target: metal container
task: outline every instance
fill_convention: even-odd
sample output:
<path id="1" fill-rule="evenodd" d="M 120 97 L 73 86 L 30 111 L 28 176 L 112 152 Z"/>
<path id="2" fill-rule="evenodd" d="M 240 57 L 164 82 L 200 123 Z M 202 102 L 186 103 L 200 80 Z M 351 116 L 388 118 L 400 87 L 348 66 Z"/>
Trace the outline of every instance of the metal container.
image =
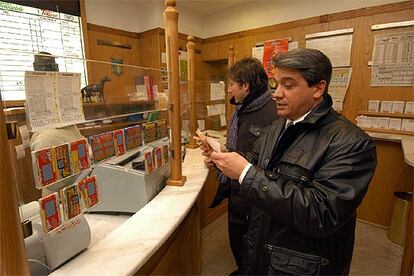
<path id="1" fill-rule="evenodd" d="M 406 235 L 407 225 L 410 207 L 412 200 L 413 194 L 410 192 L 393 192 L 396 199 L 390 225 L 389 226 L 387 234 L 388 239 L 397 244 L 404 246 Z"/>

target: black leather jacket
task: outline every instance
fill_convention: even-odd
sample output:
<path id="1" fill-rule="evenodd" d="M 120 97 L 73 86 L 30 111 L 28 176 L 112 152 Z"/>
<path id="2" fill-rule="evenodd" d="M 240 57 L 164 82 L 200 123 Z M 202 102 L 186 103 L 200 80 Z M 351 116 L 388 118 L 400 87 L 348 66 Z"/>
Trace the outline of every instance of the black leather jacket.
<path id="1" fill-rule="evenodd" d="M 287 129 L 274 147 L 285 124 L 285 119 L 280 119 L 273 123 L 256 143 L 254 151 L 245 155 L 254 165 L 250 168 L 241 185 L 241 195 L 249 198 L 253 205 L 249 219 L 249 229 L 245 239 L 247 250 L 244 272 L 248 274 L 295 274 L 299 275 L 330 274 L 348 274 L 353 251 L 356 210 L 365 195 L 376 167 L 376 151 L 374 141 L 361 130 L 331 108 L 333 99 L 327 94 L 322 102 L 303 121 Z"/>

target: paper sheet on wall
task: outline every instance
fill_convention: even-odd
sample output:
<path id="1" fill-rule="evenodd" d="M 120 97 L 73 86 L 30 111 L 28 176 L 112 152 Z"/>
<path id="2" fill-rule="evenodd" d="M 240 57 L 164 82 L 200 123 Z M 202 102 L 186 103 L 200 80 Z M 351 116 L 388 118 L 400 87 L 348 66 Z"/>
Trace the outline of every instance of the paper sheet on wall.
<path id="1" fill-rule="evenodd" d="M 85 120 L 83 110 L 80 91 L 80 73 L 40 72 L 33 72 L 25 71 L 26 111 L 29 123 L 30 129 L 34 131 L 49 128 L 61 127 L 82 122 Z"/>
<path id="2" fill-rule="evenodd" d="M 333 108 L 337 111 L 342 111 L 343 104 L 350 81 L 352 72 L 352 68 L 334 68 L 332 72 L 332 75 L 329 87 L 329 93 L 332 97 L 334 102 Z"/>
<path id="3" fill-rule="evenodd" d="M 29 147 L 30 143 L 30 135 L 28 129 L 26 125 L 23 125 L 18 127 L 20 134 L 21 139 L 23 147 L 25 148 Z"/>
<path id="4" fill-rule="evenodd" d="M 225 114 L 225 104 L 216 104 L 214 105 L 207 105 L 207 116 L 212 116 L 216 115 Z"/>
<path id="5" fill-rule="evenodd" d="M 60 120 L 61 125 L 69 125 L 79 123 L 85 120 L 84 116 L 83 109 L 82 101 L 80 91 L 80 74 L 76 73 L 64 73 L 60 74 L 56 74 L 56 94 L 58 98 L 58 109 Z"/>
<path id="6" fill-rule="evenodd" d="M 16 156 L 17 160 L 23 159 L 25 156 L 25 147 L 22 145 L 17 145 L 16 147 L 15 145 Z"/>
<path id="7" fill-rule="evenodd" d="M 350 58 L 352 42 L 352 34 L 347 34 L 345 35 L 338 35 L 326 37 L 314 38 L 306 40 L 306 48 L 312 48 L 317 49 L 323 52 L 327 56 L 328 56 L 331 62 L 333 67 L 350 67 Z"/>
<path id="8" fill-rule="evenodd" d="M 374 44 L 372 65 L 371 76 L 371 86 L 414 86 L 414 31 L 411 32 L 395 33 L 374 36 Z"/>
<path id="9" fill-rule="evenodd" d="M 200 119 L 196 121 L 198 122 L 198 128 L 203 131 L 204 129 L 205 131 L 205 121 L 204 119 Z"/>
<path id="10" fill-rule="evenodd" d="M 59 126 L 59 117 L 58 108 L 56 102 L 54 75 L 54 72 L 25 72 L 25 82 L 26 104 L 26 111 L 31 130 L 38 130 L 46 128 L 53 128 Z"/>
<path id="11" fill-rule="evenodd" d="M 226 120 L 226 116 L 224 114 L 220 114 L 220 126 L 222 127 L 226 126 L 226 122 L 227 124 Z"/>
<path id="12" fill-rule="evenodd" d="M 179 51 L 179 70 L 180 80 L 181 82 L 185 82 L 188 81 L 188 56 L 187 52 L 181 51 Z"/>
<path id="13" fill-rule="evenodd" d="M 255 58 L 256 58 L 262 62 L 260 63 L 263 63 L 263 59 L 264 47 L 262 46 L 258 46 L 260 47 L 253 47 L 252 50 L 252 57 Z"/>
<path id="14" fill-rule="evenodd" d="M 210 86 L 210 100 L 220 100 L 225 99 L 225 83 L 221 81 L 222 82 L 215 83 L 211 83 Z"/>
<path id="15" fill-rule="evenodd" d="M 293 42 L 289 42 L 288 47 L 288 51 L 290 51 L 294 49 L 297 49 L 298 47 L 298 41 L 291 41 Z"/>

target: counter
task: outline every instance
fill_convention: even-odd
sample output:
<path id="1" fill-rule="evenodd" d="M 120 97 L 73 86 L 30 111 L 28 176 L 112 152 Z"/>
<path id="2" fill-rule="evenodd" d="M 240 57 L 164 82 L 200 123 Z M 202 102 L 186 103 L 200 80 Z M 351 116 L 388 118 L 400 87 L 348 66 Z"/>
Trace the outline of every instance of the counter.
<path id="1" fill-rule="evenodd" d="M 382 133 L 378 132 L 373 132 L 367 131 L 366 133 L 376 140 L 379 140 L 395 142 L 401 142 L 405 162 L 409 165 L 413 167 L 414 167 L 414 136 L 397 134 Z"/>
<path id="2" fill-rule="evenodd" d="M 178 227 L 194 205 L 198 197 L 208 173 L 208 169 L 204 165 L 200 149 L 187 149 L 187 153 L 183 166 L 183 175 L 187 176 L 187 181 L 184 186 L 180 187 L 170 186 L 165 187 L 157 196 L 113 231 L 66 264 L 53 272 L 52 275 L 94 275 L 98 274 L 117 275 L 128 275 L 136 273 L 157 251 Z"/>

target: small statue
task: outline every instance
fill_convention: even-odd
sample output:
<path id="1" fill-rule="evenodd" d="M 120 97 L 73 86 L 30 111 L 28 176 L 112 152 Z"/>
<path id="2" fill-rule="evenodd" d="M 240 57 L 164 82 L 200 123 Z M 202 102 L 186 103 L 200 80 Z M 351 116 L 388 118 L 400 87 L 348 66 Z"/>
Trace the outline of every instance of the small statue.
<path id="1" fill-rule="evenodd" d="M 100 79 L 98 84 L 91 84 L 86 86 L 81 89 L 82 96 L 82 100 L 85 102 L 92 102 L 91 97 L 92 95 L 96 95 L 97 94 L 99 103 L 100 102 L 105 102 L 104 95 L 104 85 L 106 81 L 111 81 L 111 79 L 106 76 L 104 76 L 104 77 Z"/>

